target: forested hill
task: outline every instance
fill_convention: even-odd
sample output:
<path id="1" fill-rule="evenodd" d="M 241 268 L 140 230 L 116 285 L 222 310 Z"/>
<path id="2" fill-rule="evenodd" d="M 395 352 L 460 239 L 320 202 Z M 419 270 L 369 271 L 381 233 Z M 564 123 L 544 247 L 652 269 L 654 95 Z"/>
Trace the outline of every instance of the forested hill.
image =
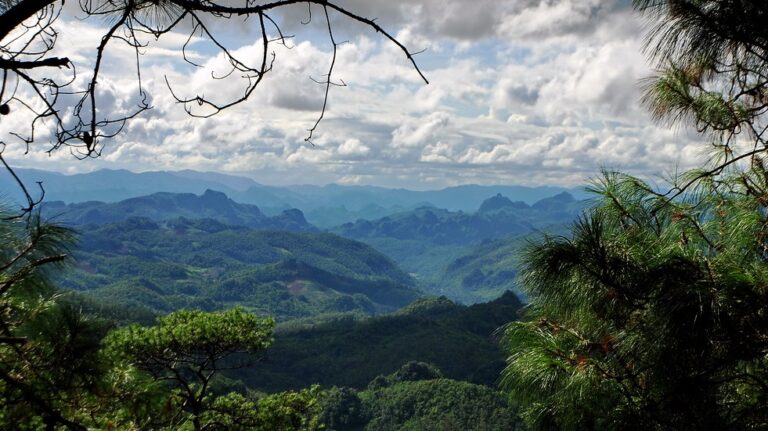
<path id="1" fill-rule="evenodd" d="M 480 206 L 479 210 L 471 214 L 460 211 L 456 212 L 430 207 L 422 207 L 414 210 L 396 214 L 372 221 L 365 220 L 344 224 L 332 230 L 341 235 L 351 238 L 363 240 L 367 238 L 391 238 L 401 240 L 422 240 L 437 245 L 466 245 L 479 243 L 488 239 L 495 239 L 527 233 L 535 230 L 572 221 L 584 207 L 586 203 L 576 200 L 570 193 L 564 192 L 555 196 L 543 199 L 530 206 L 523 202 L 514 202 L 499 194 L 484 201 Z"/>
<path id="2" fill-rule="evenodd" d="M 378 375 L 391 374 L 407 361 L 420 361 L 434 364 L 449 378 L 483 384 L 495 387 L 506 358 L 493 336 L 499 327 L 517 318 L 521 303 L 513 293 L 509 292 L 492 302 L 470 306 L 459 305 L 444 298 L 429 298 L 421 299 L 393 314 L 365 319 L 342 318 L 320 323 L 313 320 L 303 324 L 299 321 L 278 326 L 274 342 L 267 355 L 251 372 L 237 374 L 249 386 L 269 391 L 304 387 L 312 383 L 363 388 Z"/>
<path id="3" fill-rule="evenodd" d="M 261 314 L 273 315 L 280 319 L 313 316 L 325 313 L 354 311 L 366 314 L 374 314 L 394 310 L 409 303 L 421 294 L 414 288 L 414 280 L 387 257 L 365 244 L 329 234 L 264 231 L 228 226 L 211 219 L 178 219 L 160 222 L 144 218 L 131 218 L 114 224 L 81 226 L 80 242 L 75 250 L 76 266 L 62 277 L 60 285 L 80 292 L 97 300 L 145 308 L 162 313 L 182 308 L 223 309 L 237 304 L 246 306 Z"/>
<path id="4" fill-rule="evenodd" d="M 564 192 L 536 202 L 530 205 L 522 201 L 514 201 L 500 193 L 485 199 L 473 213 L 456 212 L 430 207 L 424 207 L 371 221 L 361 220 L 339 226 L 333 230 L 340 235 L 367 243 L 392 258 L 405 270 L 417 277 L 423 289 L 432 295 L 445 295 L 452 299 L 467 303 L 483 302 L 494 299 L 507 290 L 517 291 L 515 257 L 526 238 L 539 232 L 560 231 L 577 217 L 588 203 Z"/>
<path id="5" fill-rule="evenodd" d="M 183 273 L 185 278 L 203 277 L 198 273 L 168 269 L 191 251 L 188 234 L 193 233 L 199 243 L 204 236 L 216 234 L 208 240 L 215 242 L 222 231 L 237 231 L 244 227 L 260 230 L 285 230 L 295 232 L 318 232 L 317 228 L 308 223 L 299 210 L 286 210 L 281 215 L 268 217 L 257 206 L 235 202 L 224 193 L 208 190 L 200 195 L 185 193 L 157 193 L 113 203 L 93 202 L 66 204 L 59 202 L 44 202 L 43 217 L 85 232 L 80 253 L 87 255 L 98 241 L 106 241 L 109 261 L 69 284 L 78 289 L 94 290 L 91 294 L 106 298 L 110 296 L 130 299 L 129 303 L 147 305 L 150 309 L 165 312 L 184 306 L 216 307 L 206 301 L 237 303 L 243 299 L 242 294 L 223 291 L 209 297 L 190 294 L 177 295 L 174 289 L 159 288 L 165 293 L 137 293 L 140 289 L 157 290 L 153 286 L 175 279 L 165 273 Z M 431 207 L 424 207 L 371 221 L 363 220 L 344 225 L 336 230 L 337 234 L 366 243 L 393 260 L 405 271 L 417 278 L 419 288 L 432 295 L 445 295 L 454 300 L 470 303 L 492 300 L 507 290 L 516 290 L 514 256 L 523 237 L 538 229 L 549 230 L 573 220 L 585 204 L 566 192 L 529 204 L 497 194 L 483 201 L 474 213 L 455 212 Z M 260 285 L 262 310 L 272 310 L 282 319 L 336 311 L 359 310 L 369 314 L 388 309 L 391 304 L 371 296 L 378 288 L 365 288 L 364 296 L 385 307 L 380 309 L 356 297 L 344 296 L 347 305 L 341 303 L 318 305 L 318 298 L 329 299 L 324 293 L 307 302 L 294 298 L 276 299 L 279 290 L 268 292 L 263 286 L 279 273 L 281 282 L 290 283 L 303 277 L 317 281 L 335 291 L 360 282 L 359 273 L 339 273 L 315 264 L 316 259 L 302 260 L 289 264 L 290 256 L 269 262 L 271 275 L 256 275 L 249 260 L 228 266 L 225 270 L 211 269 L 208 273 L 220 271 L 217 282 L 227 282 L 229 289 L 242 290 L 247 283 Z M 132 248 L 131 236 L 105 226 L 114 223 L 134 231 L 140 226 L 157 224 L 165 240 L 164 249 L 178 250 L 165 256 L 161 262 L 150 260 L 134 263 L 145 267 L 144 271 L 116 271 L 111 265 L 119 265 L 119 260 L 134 259 L 141 250 Z M 400 276 L 395 282 L 410 286 L 416 285 L 409 276 Z M 80 261 L 81 270 L 103 256 Z M 325 254 L 341 259 L 332 249 Z M 240 248 L 247 249 L 252 246 L 241 241 Z M 185 285 L 185 281 L 173 281 L 177 285 Z M 255 304 L 255 296 L 247 300 Z M 231 277 L 241 280 L 236 284 Z"/>
<path id="6" fill-rule="evenodd" d="M 45 216 L 61 223 L 76 225 L 113 223 L 137 216 L 145 217 L 158 221 L 168 220 L 182 217 L 194 219 L 209 218 L 226 224 L 253 228 L 310 232 L 319 230 L 306 221 L 302 212 L 297 209 L 289 209 L 276 216 L 268 217 L 255 205 L 237 203 L 221 192 L 208 189 L 199 196 L 191 193 L 176 193 L 160 192 L 145 196 L 130 198 L 119 202 L 109 203 L 95 201 L 67 204 L 61 201 L 45 202 L 43 206 Z"/>

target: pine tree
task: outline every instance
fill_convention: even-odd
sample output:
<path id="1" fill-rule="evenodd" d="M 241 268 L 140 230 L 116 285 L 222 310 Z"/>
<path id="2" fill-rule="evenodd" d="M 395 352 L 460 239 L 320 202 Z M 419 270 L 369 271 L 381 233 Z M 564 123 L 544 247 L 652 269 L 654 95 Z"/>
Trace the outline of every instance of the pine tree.
<path id="1" fill-rule="evenodd" d="M 672 188 L 666 194 L 635 177 L 606 171 L 592 190 L 599 195 L 598 203 L 573 226 L 568 237 L 547 237 L 526 250 L 521 280 L 531 299 L 526 321 L 507 325 L 503 338 L 509 356 L 502 383 L 532 429 L 756 429 L 768 428 L 768 227 L 768 171 L 764 165 L 766 118 L 768 107 L 768 32 L 764 25 L 768 7 L 764 2 L 733 0 L 637 0 L 634 6 L 651 19 L 647 50 L 659 68 L 659 75 L 649 80 L 645 100 L 658 120 L 692 125 L 712 143 L 713 156 L 707 165 L 674 178 Z"/>
<path id="2" fill-rule="evenodd" d="M 88 318 L 61 299 L 49 280 L 52 271 L 59 270 L 66 261 L 68 248 L 73 243 L 73 233 L 68 229 L 42 222 L 37 214 L 31 213 L 26 217 L 17 217 L 5 210 L 0 212 L 0 237 L 4 243 L 0 250 L 0 429 L 55 429 L 86 430 L 80 419 L 98 411 L 101 403 L 92 395 L 101 391 L 106 367 L 99 358 L 100 340 L 105 329 L 99 323 Z"/>

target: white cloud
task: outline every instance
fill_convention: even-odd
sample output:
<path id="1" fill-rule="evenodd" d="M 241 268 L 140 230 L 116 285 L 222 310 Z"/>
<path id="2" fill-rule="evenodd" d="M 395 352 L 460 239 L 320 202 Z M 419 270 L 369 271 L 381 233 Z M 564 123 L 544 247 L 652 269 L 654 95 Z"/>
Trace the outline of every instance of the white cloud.
<path id="1" fill-rule="evenodd" d="M 641 49 L 641 21 L 622 0 L 523 0 L 512 2 L 493 0 L 422 0 L 414 1 L 342 0 L 342 4 L 366 17 L 373 17 L 413 50 L 429 48 L 416 58 L 431 83 L 425 86 L 400 50 L 364 28 L 332 16 L 338 49 L 333 81 L 348 86 L 332 88 L 325 117 L 313 137 L 314 147 L 304 141 L 320 113 L 325 88 L 309 79 L 323 80 L 330 64 L 330 46 L 316 7 L 312 26 L 297 25 L 306 15 L 306 8 L 294 8 L 276 17 L 286 32 L 296 33 L 290 49 L 272 43 L 276 59 L 274 67 L 248 101 L 209 119 L 190 119 L 166 89 L 166 78 L 178 94 L 189 98 L 199 94 L 222 102 L 239 98 L 248 84 L 237 73 L 224 80 L 212 79 L 211 72 L 221 74 L 228 70 L 227 60 L 202 39 L 194 38 L 186 53 L 204 68 L 187 65 L 178 54 L 188 35 L 172 33 L 149 45 L 142 57 L 142 85 L 152 96 L 153 109 L 128 124 L 122 136 L 107 143 L 102 159 L 85 163 L 74 160 L 64 150 L 48 158 L 45 143 L 34 146 L 29 156 L 23 156 L 23 147 L 8 148 L 20 164 L 66 170 L 88 170 L 103 167 L 123 167 L 136 170 L 192 168 L 243 173 L 266 183 L 314 182 L 369 183 L 422 188 L 464 183 L 579 184 L 603 166 L 625 169 L 644 175 L 665 171 L 676 163 L 688 166 L 703 157 L 696 137 L 653 125 L 639 102 L 638 81 L 650 73 Z M 99 83 L 103 110 L 126 112 L 137 103 L 135 52 L 116 41 Z M 68 21 L 62 31 L 60 51 L 85 64 L 76 83 L 81 89 L 87 83 L 87 64 L 104 29 L 97 20 Z M 235 53 L 250 64 L 258 64 L 263 50 L 260 35 L 245 23 L 231 20 L 231 25 L 214 25 Z M 19 114 L 0 119 L 0 133 L 23 126 L 28 119 Z"/>
<path id="2" fill-rule="evenodd" d="M 352 157 L 364 157 L 370 153 L 370 148 L 357 139 L 348 139 L 339 146 L 337 151 L 339 155 L 343 156 Z"/>
<path id="3" fill-rule="evenodd" d="M 450 124 L 450 118 L 448 114 L 444 112 L 436 112 L 422 118 L 414 118 L 410 119 L 394 131 L 392 135 L 392 145 L 395 150 L 406 148 L 421 147 L 428 143 L 437 139 L 441 136 Z"/>

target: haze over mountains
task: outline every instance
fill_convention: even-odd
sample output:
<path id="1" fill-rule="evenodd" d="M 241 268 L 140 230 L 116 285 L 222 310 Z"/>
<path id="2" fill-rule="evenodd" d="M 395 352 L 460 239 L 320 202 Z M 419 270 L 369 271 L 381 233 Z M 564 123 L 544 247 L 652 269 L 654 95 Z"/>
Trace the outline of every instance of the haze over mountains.
<path id="1" fill-rule="evenodd" d="M 188 252 L 192 232 L 200 238 L 232 234 L 264 239 L 250 229 L 292 232 L 296 234 L 327 231 L 368 245 L 413 278 L 407 285 L 426 294 L 444 295 L 467 304 L 492 300 L 508 290 L 516 291 L 516 256 L 526 237 L 544 231 L 555 231 L 573 220 L 585 206 L 583 191 L 551 187 L 489 186 L 470 185 L 431 191 L 416 191 L 365 186 L 311 185 L 284 187 L 265 186 L 247 178 L 221 174 L 190 171 L 134 173 L 122 170 L 103 170 L 85 174 L 70 175 L 29 169 L 16 169 L 34 195 L 40 192 L 33 187 L 35 181 L 42 181 L 45 192 L 43 216 L 84 231 L 81 266 L 102 259 L 102 268 L 137 259 L 134 273 L 94 277 L 82 272 L 80 281 L 69 285 L 79 290 L 89 290 L 88 283 L 101 284 L 90 296 L 108 297 L 119 291 L 127 278 L 136 281 L 143 300 L 129 302 L 163 313 L 193 301 L 214 301 L 205 307 L 215 307 L 217 294 L 201 290 L 201 285 L 225 282 L 235 264 L 224 269 L 224 277 L 217 276 L 219 265 L 195 266 Z M 328 273 L 321 276 L 313 270 L 320 269 L 312 259 L 294 261 L 290 254 L 268 262 L 279 275 L 269 280 L 250 275 L 242 278 L 260 286 L 287 286 L 300 279 L 302 270 L 325 281 L 309 280 L 311 295 L 283 295 L 272 289 L 265 310 L 282 317 L 299 317 L 321 312 L 356 310 L 370 315 L 396 306 L 373 298 L 366 291 L 344 306 L 334 291 L 334 283 L 345 287 L 370 275 Z M 157 224 L 154 233 L 173 243 L 179 252 L 159 257 L 162 262 L 146 261 L 140 241 L 148 231 L 134 228 L 145 223 Z M 105 256 L 89 255 L 93 238 L 117 229 L 132 232 L 131 246 L 114 244 Z M 179 271 L 173 285 L 185 280 L 196 286 L 186 297 L 173 287 L 169 291 L 149 293 L 155 285 L 169 286 L 167 278 L 157 276 L 172 267 Z M 7 172 L 0 176 L 0 189 L 20 202 L 20 191 Z M 331 248 L 325 252 L 339 257 L 344 251 Z M 255 264 L 247 259 L 238 263 L 241 267 Z M 160 271 L 147 278 L 148 267 Z M 252 291 L 239 294 L 239 302 Z"/>
<path id="2" fill-rule="evenodd" d="M 521 201 L 514 201 L 500 194 L 491 197 L 482 202 L 477 210 L 472 212 L 452 211 L 431 207 L 423 207 L 373 220 L 359 220 L 353 223 L 346 223 L 331 230 L 343 236 L 365 242 L 393 259 L 405 270 L 413 274 L 425 291 L 469 303 L 491 300 L 510 290 L 517 291 L 515 281 L 517 252 L 528 236 L 559 230 L 576 218 L 585 207 L 586 201 L 576 199 L 567 191 L 542 199 L 531 205 Z"/>
<path id="3" fill-rule="evenodd" d="M 470 213 L 460 211 L 456 212 L 432 207 L 423 207 L 374 220 L 359 220 L 353 223 L 347 223 L 332 230 L 344 236 L 357 239 L 389 237 L 401 240 L 421 239 L 437 245 L 453 244 L 466 245 L 513 235 L 525 234 L 537 229 L 571 220 L 584 206 L 566 191 L 555 196 L 542 199 L 531 206 L 521 201 L 514 202 L 500 194 L 485 200 L 477 211 Z"/>
<path id="4" fill-rule="evenodd" d="M 212 219 L 228 225 L 261 229 L 284 230 L 298 232 L 317 232 L 317 228 L 307 222 L 302 212 L 297 209 L 287 209 L 274 216 L 267 216 L 255 205 L 237 203 L 221 192 L 208 189 L 203 194 L 159 192 L 112 203 L 94 201 L 66 204 L 61 201 L 43 202 L 44 215 L 62 223 L 77 225 L 114 223 L 138 216 L 160 221 L 178 218 L 197 219 Z"/>
<path id="5" fill-rule="evenodd" d="M 25 183 L 32 186 L 38 181 L 42 181 L 48 202 L 59 200 L 67 203 L 93 201 L 117 202 L 130 198 L 144 196 L 159 192 L 203 194 L 208 189 L 222 192 L 236 202 L 257 205 L 265 214 L 274 215 L 287 208 L 300 208 L 310 222 L 321 227 L 329 227 L 363 218 L 376 218 L 415 207 L 429 205 L 453 211 L 475 211 L 486 198 L 499 194 L 530 204 L 566 190 L 578 199 L 585 198 L 583 190 L 553 187 L 495 186 L 466 185 L 431 191 L 418 191 L 367 186 L 345 186 L 332 184 L 324 186 L 304 185 L 277 187 L 260 184 L 248 178 L 209 172 L 184 171 L 135 173 L 124 170 L 100 170 L 85 174 L 65 175 L 60 173 L 31 169 L 17 168 L 16 172 Z M 18 200 L 23 197 L 7 172 L 1 172 L 0 177 L 0 189 L 8 193 L 10 198 Z M 30 192 L 39 193 L 34 187 L 30 187 Z"/>
<path id="6" fill-rule="evenodd" d="M 215 249 L 224 245 L 210 238 L 242 235 L 257 241 L 266 237 L 256 231 L 285 231 L 297 234 L 326 231 L 371 246 L 413 278 L 404 284 L 428 294 L 444 295 L 467 304 L 491 300 L 510 290 L 517 291 L 515 281 L 517 251 L 529 235 L 559 229 L 574 219 L 584 207 L 583 192 L 548 187 L 534 188 L 511 186 L 466 186 L 434 191 L 412 191 L 363 186 L 313 186 L 269 187 L 241 177 L 192 171 L 136 173 L 106 170 L 70 176 L 42 171 L 19 169 L 18 173 L 28 186 L 33 179 L 43 181 L 46 192 L 43 216 L 83 231 L 80 270 L 99 259 L 103 270 L 133 260 L 135 271 L 93 278 L 86 272 L 68 286 L 85 291 L 89 283 L 100 288 L 88 294 L 103 297 L 118 294 L 127 276 L 145 291 L 141 301 L 127 301 L 163 313 L 192 302 L 214 309 L 221 294 L 208 291 L 200 286 L 225 282 L 233 269 L 270 263 L 273 279 L 237 275 L 257 286 L 281 284 L 283 290 L 294 281 L 309 281 L 311 295 L 282 295 L 272 288 L 265 311 L 284 317 L 308 316 L 314 313 L 358 310 L 370 314 L 393 308 L 395 304 L 371 299 L 371 291 L 345 305 L 340 303 L 333 284 L 348 286 L 372 275 L 327 273 L 321 276 L 314 258 L 296 261 L 289 253 L 264 263 L 246 259 L 224 265 L 224 276 L 218 277 L 222 264 L 196 265 L 189 247 L 204 238 Z M 163 237 L 176 252 L 157 255 L 157 250 L 146 249 L 146 235 Z M 168 287 L 170 282 L 198 286 L 184 294 L 174 289 L 149 293 L 155 285 Z M 98 239 L 112 242 L 105 255 L 93 254 L 92 245 Z M 0 183 L 4 190 L 17 190 L 7 173 Z M 324 252 L 339 259 L 346 251 L 332 247 Z M 253 294 L 253 290 L 239 293 L 238 302 Z M 289 237 L 310 244 L 318 239 Z M 107 231 L 125 240 L 118 245 Z M 308 274 L 323 281 L 300 279 Z M 177 275 L 170 278 L 157 275 L 173 273 Z M 284 241 L 290 236 L 277 235 Z"/>

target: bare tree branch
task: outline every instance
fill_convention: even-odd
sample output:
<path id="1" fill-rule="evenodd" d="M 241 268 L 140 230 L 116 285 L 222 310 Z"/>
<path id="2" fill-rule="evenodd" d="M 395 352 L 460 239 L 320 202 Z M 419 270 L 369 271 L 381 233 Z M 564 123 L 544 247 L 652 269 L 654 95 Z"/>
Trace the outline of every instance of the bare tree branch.
<path id="1" fill-rule="evenodd" d="M 269 14 L 292 5 L 307 4 L 311 21 L 312 5 L 321 7 L 325 15 L 327 31 L 332 47 L 330 66 L 324 79 L 314 81 L 325 86 L 322 108 L 306 139 L 310 143 L 326 113 L 331 86 L 346 86 L 343 80 L 334 81 L 333 74 L 337 59 L 338 44 L 335 39 L 329 15 L 331 11 L 369 28 L 400 49 L 421 79 L 428 84 L 411 51 L 373 20 L 358 14 L 329 0 L 282 0 L 259 3 L 247 0 L 241 7 L 210 0 L 79 0 L 80 9 L 89 17 L 104 17 L 111 23 L 97 46 L 84 88 L 76 88 L 77 69 L 70 58 L 50 55 L 57 45 L 58 32 L 52 26 L 59 20 L 62 5 L 50 0 L 21 0 L 0 15 L 0 68 L 3 72 L 0 93 L 0 115 L 8 115 L 12 108 L 7 102 L 12 101 L 33 115 L 27 132 L 15 130 L 9 132 L 28 147 L 36 140 L 38 127 L 51 127 L 50 153 L 65 145 L 76 158 L 98 157 L 104 147 L 104 141 L 120 133 L 127 122 L 149 109 L 150 96 L 141 86 L 141 51 L 149 46 L 149 42 L 140 42 L 140 36 L 145 35 L 158 39 L 169 33 L 181 31 L 183 23 L 192 25 L 180 52 L 180 59 L 195 67 L 203 66 L 189 56 L 188 47 L 196 37 L 211 43 L 230 65 L 223 74 L 211 71 L 211 79 L 216 80 L 240 78 L 243 83 L 243 91 L 230 100 L 215 100 L 205 96 L 202 89 L 184 89 L 198 93 L 192 96 L 183 95 L 166 76 L 166 84 L 172 96 L 190 116 L 207 118 L 248 100 L 273 67 L 277 55 L 269 50 L 272 43 L 288 46 L 280 26 Z M 102 112 L 97 90 L 102 79 L 102 66 L 113 39 L 126 44 L 136 52 L 136 78 L 139 88 L 139 99 L 132 111 L 116 113 Z M 263 50 L 258 65 L 249 65 L 220 41 L 219 37 L 206 23 L 208 18 L 227 20 L 234 17 L 256 17 Z M 48 69 L 67 69 L 67 74 L 44 72 Z M 277 33 L 277 38 L 269 38 L 267 25 Z M 10 97 L 4 97 L 8 87 L 15 89 Z M 79 96 L 73 105 L 70 96 Z"/>

